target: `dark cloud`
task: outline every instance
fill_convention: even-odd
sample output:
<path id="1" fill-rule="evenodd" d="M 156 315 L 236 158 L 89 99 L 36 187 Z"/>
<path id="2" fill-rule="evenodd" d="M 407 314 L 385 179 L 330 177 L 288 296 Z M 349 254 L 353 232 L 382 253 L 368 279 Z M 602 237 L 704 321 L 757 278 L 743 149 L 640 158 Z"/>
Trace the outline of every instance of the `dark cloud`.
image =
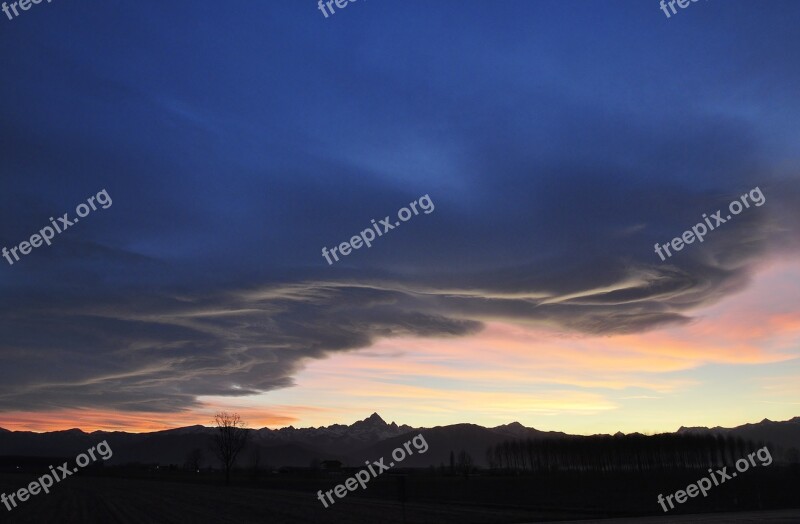
<path id="1" fill-rule="evenodd" d="M 194 405 L 198 395 L 243 395 L 292 385 L 292 376 L 307 358 L 321 358 L 328 353 L 366 347 L 377 337 L 410 336 L 438 337 L 467 335 L 479 329 L 479 322 L 442 316 L 410 294 L 378 288 L 307 282 L 201 296 L 159 296 L 101 300 L 70 296 L 71 307 L 42 301 L 38 306 L 7 308 L 2 313 L 3 332 L 11 334 L 0 345 L 0 408 L 9 410 L 85 406 L 130 410 L 169 411 Z"/>

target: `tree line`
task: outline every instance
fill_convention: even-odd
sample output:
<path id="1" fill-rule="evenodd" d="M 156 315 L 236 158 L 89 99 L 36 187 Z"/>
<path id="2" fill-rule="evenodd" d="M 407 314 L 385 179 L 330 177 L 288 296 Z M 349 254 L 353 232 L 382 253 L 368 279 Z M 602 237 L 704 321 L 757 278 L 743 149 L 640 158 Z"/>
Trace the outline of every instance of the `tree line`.
<path id="1" fill-rule="evenodd" d="M 490 468 L 522 472 L 571 471 L 602 472 L 636 472 L 678 469 L 705 469 L 716 466 L 733 465 L 735 461 L 764 445 L 732 436 L 714 435 L 688 435 L 662 434 L 650 436 L 636 434 L 632 435 L 603 435 L 584 437 L 508 440 L 486 449 L 486 459 Z"/>

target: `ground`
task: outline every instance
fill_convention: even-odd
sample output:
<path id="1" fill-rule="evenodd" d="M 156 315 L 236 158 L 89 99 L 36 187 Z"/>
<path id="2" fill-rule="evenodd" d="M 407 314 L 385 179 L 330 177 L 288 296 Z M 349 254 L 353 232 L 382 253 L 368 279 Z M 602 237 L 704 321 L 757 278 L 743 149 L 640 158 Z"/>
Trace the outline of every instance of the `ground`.
<path id="1" fill-rule="evenodd" d="M 57 484 L 48 495 L 41 493 L 20 504 L 10 512 L 0 505 L 0 522 L 12 524 L 47 523 L 114 524 L 152 523 L 157 524 L 243 524 L 250 523 L 293 524 L 297 523 L 330 524 L 399 524 L 404 522 L 400 503 L 366 498 L 348 497 L 325 509 L 312 491 L 291 491 L 198 483 L 172 482 L 157 480 L 92 477 L 74 477 Z M 548 522 L 585 517 L 579 513 L 560 510 L 540 511 L 496 505 L 472 506 L 430 503 L 408 503 L 405 513 L 407 524 L 466 524 Z M 800 510 L 711 514 L 699 516 L 666 516 L 649 518 L 571 521 L 587 524 L 601 522 L 611 524 L 658 523 L 739 523 L 762 522 L 773 524 L 800 523 Z M 24 485 L 25 478 L 19 475 L 2 475 L 0 479 L 0 489 L 8 494 Z"/>

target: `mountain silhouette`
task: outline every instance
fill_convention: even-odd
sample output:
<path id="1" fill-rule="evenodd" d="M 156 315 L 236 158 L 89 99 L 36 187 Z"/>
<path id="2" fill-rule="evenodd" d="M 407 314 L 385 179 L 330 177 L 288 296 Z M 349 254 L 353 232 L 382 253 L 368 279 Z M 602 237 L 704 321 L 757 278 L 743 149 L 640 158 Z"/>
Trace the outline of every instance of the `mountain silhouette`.
<path id="1" fill-rule="evenodd" d="M 262 464 L 273 466 L 307 467 L 313 461 L 334 460 L 356 465 L 390 454 L 392 450 L 421 433 L 430 447 L 425 454 L 414 453 L 403 462 L 403 466 L 414 467 L 438 466 L 449 462 L 450 453 L 464 450 L 471 455 L 477 465 L 486 466 L 485 449 L 507 440 L 571 439 L 576 436 L 560 432 L 542 431 L 515 422 L 490 428 L 466 423 L 428 428 L 419 428 L 387 422 L 375 412 L 368 417 L 349 425 L 337 424 L 315 428 L 295 428 L 291 426 L 278 429 L 251 429 L 249 449 L 242 457 L 242 462 L 255 447 L 259 449 Z M 55 456 L 72 457 L 105 439 L 114 452 L 109 464 L 137 463 L 182 465 L 189 451 L 196 449 L 203 451 L 207 465 L 212 463 L 210 448 L 215 431 L 213 427 L 195 425 L 156 432 L 138 433 L 96 431 L 89 433 L 76 429 L 39 433 L 0 429 L 0 456 L 50 457 Z M 800 446 L 800 416 L 781 422 L 765 420 L 732 428 L 681 427 L 676 434 L 720 434 L 769 443 L 779 451 Z"/>

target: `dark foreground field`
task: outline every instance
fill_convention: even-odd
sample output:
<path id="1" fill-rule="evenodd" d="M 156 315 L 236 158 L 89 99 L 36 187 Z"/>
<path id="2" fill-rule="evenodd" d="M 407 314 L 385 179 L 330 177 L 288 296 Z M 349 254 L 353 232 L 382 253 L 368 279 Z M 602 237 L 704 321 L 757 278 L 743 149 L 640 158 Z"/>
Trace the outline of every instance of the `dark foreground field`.
<path id="1" fill-rule="evenodd" d="M 419 493 L 409 492 L 413 500 L 406 504 L 404 521 L 402 506 L 389 498 L 375 497 L 396 483 L 392 478 L 359 496 L 349 496 L 326 509 L 318 502 L 312 484 L 287 482 L 291 490 L 279 489 L 275 479 L 259 483 L 258 487 L 238 485 L 225 487 L 212 482 L 178 482 L 161 479 L 132 479 L 82 476 L 69 478 L 56 485 L 49 494 L 38 494 L 9 512 L 0 504 L 0 523 L 68 523 L 107 524 L 150 523 L 157 524 L 188 523 L 273 523 L 278 524 L 305 523 L 392 524 L 405 522 L 409 524 L 522 523 L 564 521 L 600 522 L 599 518 L 608 516 L 608 511 L 598 509 L 592 510 L 576 501 L 574 511 L 559 503 L 541 504 L 542 491 L 531 490 L 529 497 L 511 494 L 516 504 L 500 504 L 461 495 L 499 483 L 504 486 L 511 479 L 449 479 L 445 484 L 451 488 L 449 494 L 432 484 L 436 479 L 420 479 L 423 485 L 442 491 L 435 496 L 423 500 Z M 682 524 L 693 523 L 763 522 L 774 524 L 800 523 L 800 510 L 774 510 L 698 515 L 676 515 L 606 520 L 601 522 L 626 523 L 673 522 Z M 8 494 L 24 486 L 28 480 L 25 475 L 0 475 L 0 490 Z M 321 483 L 333 488 L 333 479 L 315 479 L 314 484 Z M 554 489 L 552 495 L 569 489 Z M 454 502 L 458 498 L 467 502 Z"/>
<path id="2" fill-rule="evenodd" d="M 347 497 L 326 510 L 311 493 L 240 487 L 229 487 L 157 481 L 83 477 L 66 480 L 47 495 L 39 494 L 9 513 L 3 507 L 2 522 L 15 523 L 37 523 L 137 524 L 144 523 L 164 524 L 183 523 L 212 524 L 273 523 L 277 524 L 314 523 L 390 524 L 403 522 L 400 503 Z M 532 518 L 540 520 L 546 515 L 525 511 L 461 507 L 457 505 L 413 503 L 406 506 L 407 523 L 487 523 L 520 522 Z M 7 492 L 19 487 L 18 476 L 0 477 L 0 487 Z"/>
<path id="3" fill-rule="evenodd" d="M 688 515 L 673 517 L 668 516 L 620 519 L 587 520 L 573 521 L 563 521 L 559 524 L 673 524 L 725 524 L 729 523 L 736 524 L 756 523 L 779 524 L 795 524 L 800 523 L 800 510 L 786 510 L 782 511 L 772 511 L 750 512 L 716 514 L 698 515 Z"/>

